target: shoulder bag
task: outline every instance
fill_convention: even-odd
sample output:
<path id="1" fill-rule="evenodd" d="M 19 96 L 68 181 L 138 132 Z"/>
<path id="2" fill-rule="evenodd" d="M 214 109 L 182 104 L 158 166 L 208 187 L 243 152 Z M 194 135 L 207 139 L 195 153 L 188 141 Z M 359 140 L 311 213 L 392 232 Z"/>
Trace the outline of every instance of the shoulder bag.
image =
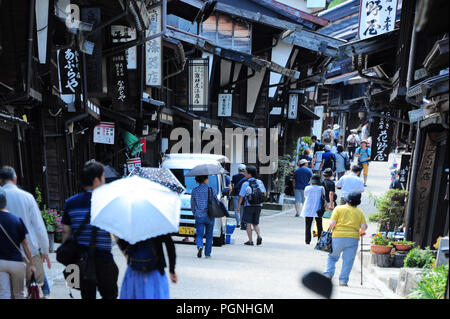
<path id="1" fill-rule="evenodd" d="M 70 264 L 76 264 L 79 258 L 79 253 L 78 249 L 77 238 L 85 226 L 88 222 L 90 217 L 90 213 L 88 213 L 86 217 L 77 232 L 70 236 L 57 248 L 56 253 L 56 257 L 57 261 L 66 266 Z"/>
<path id="2" fill-rule="evenodd" d="M 227 217 L 229 216 L 228 211 L 224 204 L 224 203 L 217 199 L 216 195 L 215 197 L 211 187 L 208 187 L 208 216 L 211 218 L 220 218 L 225 216 Z"/>
<path id="3" fill-rule="evenodd" d="M 321 202 L 319 210 L 317 212 L 318 218 L 322 218 L 322 216 L 324 215 L 326 208 L 325 210 L 326 205 L 325 190 L 325 189 L 322 185 L 321 187 Z"/>
<path id="4" fill-rule="evenodd" d="M 332 231 L 330 231 L 330 227 L 326 232 L 322 232 L 320 237 L 315 247 L 316 250 L 324 251 L 325 252 L 332 253 Z"/>

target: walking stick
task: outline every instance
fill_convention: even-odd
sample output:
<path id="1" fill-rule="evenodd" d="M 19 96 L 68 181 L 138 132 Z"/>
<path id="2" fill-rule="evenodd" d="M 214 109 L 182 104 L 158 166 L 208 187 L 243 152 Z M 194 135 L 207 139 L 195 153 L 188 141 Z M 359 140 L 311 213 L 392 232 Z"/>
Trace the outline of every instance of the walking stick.
<path id="1" fill-rule="evenodd" d="M 360 257 L 361 261 L 361 285 L 363 285 L 363 237 L 361 234 L 361 246 L 360 250 L 361 254 L 361 259 Z"/>

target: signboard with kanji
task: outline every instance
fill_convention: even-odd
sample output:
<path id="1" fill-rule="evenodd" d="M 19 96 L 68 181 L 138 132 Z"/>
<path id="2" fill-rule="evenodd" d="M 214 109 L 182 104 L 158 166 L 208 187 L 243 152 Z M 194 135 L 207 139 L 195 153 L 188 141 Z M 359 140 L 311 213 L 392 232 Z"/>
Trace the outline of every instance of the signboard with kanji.
<path id="1" fill-rule="evenodd" d="M 407 189 L 408 177 L 409 179 L 409 173 L 411 169 L 410 165 L 411 155 L 410 153 L 406 153 L 401 155 L 401 160 L 399 172 L 399 180 L 402 185 L 403 189 Z"/>
<path id="2" fill-rule="evenodd" d="M 371 135 L 372 139 L 371 150 L 371 161 L 381 161 L 385 162 L 388 161 L 389 155 L 392 147 L 393 141 L 393 133 L 394 125 L 393 121 L 387 119 L 383 117 L 375 117 L 374 121 L 371 125 Z M 391 111 L 384 111 L 379 114 L 386 116 L 391 116 Z"/>
<path id="3" fill-rule="evenodd" d="M 288 119 L 293 119 L 293 120 L 297 119 L 298 107 L 298 94 L 290 94 L 289 96 L 288 115 Z"/>
<path id="4" fill-rule="evenodd" d="M 114 144 L 115 126 L 116 125 L 112 122 L 100 122 L 100 124 L 94 127 L 94 143 L 109 144 Z"/>
<path id="5" fill-rule="evenodd" d="M 127 108 L 128 93 L 128 79 L 126 71 L 127 67 L 126 68 L 127 63 L 126 58 L 124 53 L 113 56 L 111 59 L 111 63 L 110 90 L 112 97 L 112 103 L 115 109 L 119 110 Z"/>
<path id="6" fill-rule="evenodd" d="M 358 35 L 360 39 L 364 39 L 379 35 L 384 33 L 393 31 L 395 27 L 398 0 L 361 0 L 360 5 Z"/>
<path id="7" fill-rule="evenodd" d="M 127 26 L 115 25 L 111 25 L 111 35 L 112 43 L 114 44 L 133 41 L 137 39 L 136 29 Z M 137 47 L 133 46 L 125 51 L 126 52 L 127 66 L 128 69 L 136 69 L 137 65 Z"/>
<path id="8" fill-rule="evenodd" d="M 151 86 L 156 86 L 158 87 L 162 85 L 162 37 L 160 36 L 158 37 L 146 42 L 145 49 L 146 71 L 146 85 Z M 146 37 L 162 32 L 162 9 L 161 5 L 158 5 L 149 10 L 150 22 L 149 28 L 146 31 Z"/>
<path id="9" fill-rule="evenodd" d="M 208 92 L 209 84 L 208 80 L 209 68 L 209 58 L 203 59 L 197 59 L 189 60 L 189 111 L 208 111 Z"/>
<path id="10" fill-rule="evenodd" d="M 132 158 L 127 160 L 127 164 L 128 172 L 131 173 L 135 167 L 142 167 L 141 158 Z"/>
<path id="11" fill-rule="evenodd" d="M 219 94 L 218 97 L 218 116 L 221 117 L 230 117 L 232 114 L 232 94 Z"/>

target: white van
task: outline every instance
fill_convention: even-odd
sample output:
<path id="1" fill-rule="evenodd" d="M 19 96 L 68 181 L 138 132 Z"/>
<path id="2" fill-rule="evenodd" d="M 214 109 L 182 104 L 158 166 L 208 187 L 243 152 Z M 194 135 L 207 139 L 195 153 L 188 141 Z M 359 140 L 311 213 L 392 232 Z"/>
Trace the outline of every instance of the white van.
<path id="1" fill-rule="evenodd" d="M 227 161 L 225 156 L 210 154 L 188 154 L 179 153 L 175 154 L 167 154 L 163 159 L 161 167 L 170 169 L 179 181 L 185 186 L 186 190 L 182 197 L 180 224 L 178 236 L 187 237 L 195 237 L 195 220 L 190 203 L 192 189 L 198 186 L 194 176 L 186 177 L 185 175 L 194 167 L 201 164 L 213 163 L 215 164 Z M 225 179 L 224 175 L 211 175 L 209 178 L 209 186 L 215 190 L 219 199 L 228 207 L 228 197 L 221 194 L 229 192 L 225 184 Z M 213 246 L 219 246 L 225 244 L 226 222 L 226 217 L 215 219 L 213 234 Z"/>

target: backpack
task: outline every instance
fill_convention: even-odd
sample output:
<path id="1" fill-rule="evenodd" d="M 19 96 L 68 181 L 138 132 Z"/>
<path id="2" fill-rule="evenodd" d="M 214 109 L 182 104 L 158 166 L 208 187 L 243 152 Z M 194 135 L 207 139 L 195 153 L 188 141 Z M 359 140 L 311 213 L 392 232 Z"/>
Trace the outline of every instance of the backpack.
<path id="1" fill-rule="evenodd" d="M 350 170 L 351 167 L 349 166 L 351 166 L 350 161 L 348 157 L 349 156 L 345 156 L 345 157 L 340 154 L 342 153 L 338 153 L 344 160 L 344 164 L 345 170 Z"/>
<path id="2" fill-rule="evenodd" d="M 127 251 L 128 259 L 128 263 L 135 271 L 148 273 L 158 268 L 159 263 L 159 259 L 155 247 L 153 239 L 147 239 L 147 240 L 139 242 L 135 244 L 128 247 Z"/>
<path id="3" fill-rule="evenodd" d="M 324 138 L 324 142 L 326 143 L 330 143 L 332 139 L 331 132 L 330 130 L 326 130 L 325 133 Z"/>
<path id="4" fill-rule="evenodd" d="M 251 189 L 251 193 L 247 196 L 248 203 L 251 205 L 258 205 L 263 203 L 265 199 L 263 192 L 262 192 L 257 183 L 256 179 L 249 181 L 249 185 Z"/>

